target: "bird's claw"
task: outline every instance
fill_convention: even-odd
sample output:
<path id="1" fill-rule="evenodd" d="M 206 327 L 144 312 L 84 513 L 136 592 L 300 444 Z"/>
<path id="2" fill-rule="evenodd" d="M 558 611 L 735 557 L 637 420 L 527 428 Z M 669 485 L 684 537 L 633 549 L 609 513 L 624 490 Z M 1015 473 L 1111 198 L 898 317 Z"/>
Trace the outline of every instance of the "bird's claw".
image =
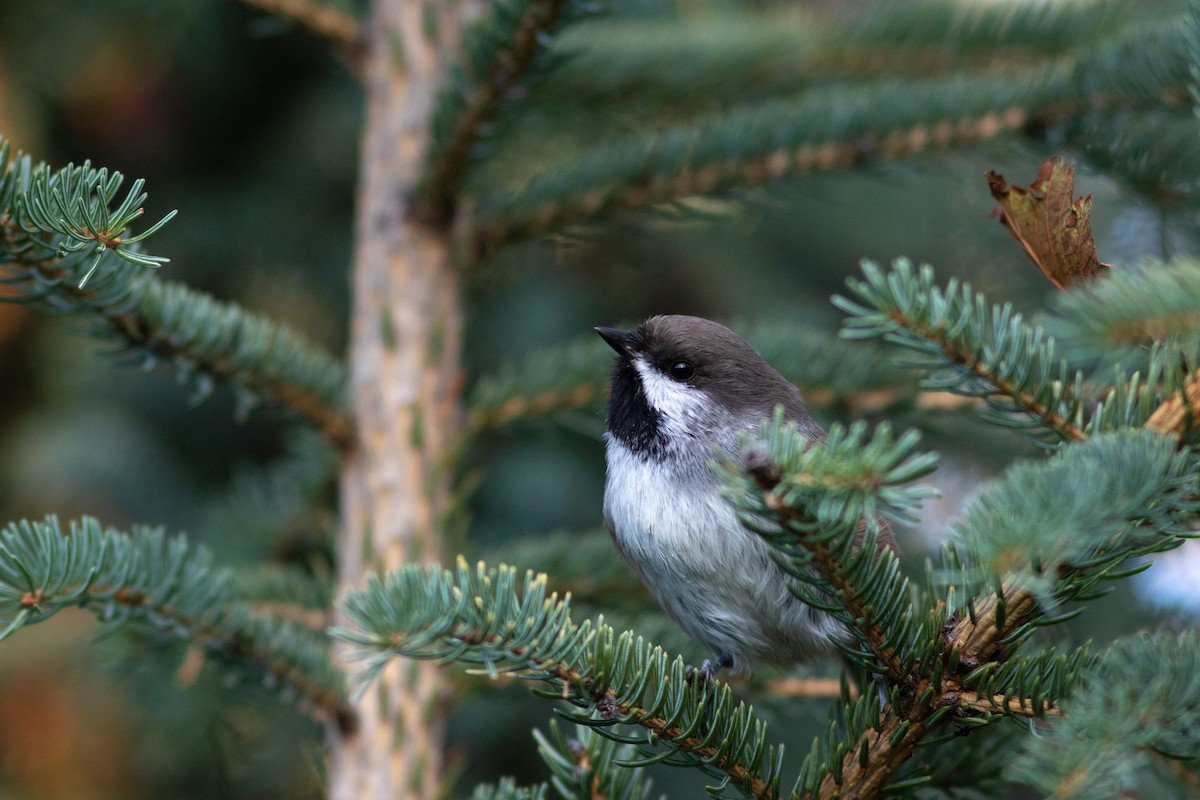
<path id="1" fill-rule="evenodd" d="M 731 665 L 730 661 L 726 656 L 717 660 L 705 659 L 698 668 L 688 664 L 685 670 L 685 679 L 690 683 L 696 683 L 701 688 L 706 687 L 713 683 L 718 672 L 723 668 Z"/>

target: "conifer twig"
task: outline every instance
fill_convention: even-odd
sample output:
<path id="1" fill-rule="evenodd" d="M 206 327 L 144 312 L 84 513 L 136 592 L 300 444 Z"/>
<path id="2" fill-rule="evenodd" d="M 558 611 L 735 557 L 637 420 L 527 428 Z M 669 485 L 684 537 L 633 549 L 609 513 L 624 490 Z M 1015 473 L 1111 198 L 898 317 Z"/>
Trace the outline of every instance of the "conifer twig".
<path id="1" fill-rule="evenodd" d="M 472 258 L 479 263 L 506 245 L 571 226 L 618 211 L 636 209 L 735 188 L 761 186 L 783 179 L 864 166 L 882 160 L 895 160 L 933 149 L 965 146 L 1016 131 L 1028 124 L 1029 117 L 1022 108 L 984 112 L 974 119 L 941 120 L 842 140 L 833 138 L 789 147 L 779 146 L 766 151 L 711 163 L 690 165 L 672 174 L 658 173 L 647 164 L 640 177 L 620 187 L 597 186 L 568 199 L 548 197 L 532 205 L 528 214 L 514 213 L 482 214 L 474 231 Z M 655 143 L 642 143 L 647 163 L 657 156 Z M 573 183 L 573 176 L 563 176 L 555 182 Z M 637 143 L 625 146 L 625 150 L 637 150 Z M 540 188 L 535 180 L 530 196 Z M 585 163 L 580 171 L 594 169 Z"/>
<path id="2" fill-rule="evenodd" d="M 843 761 L 840 780 L 835 779 L 833 770 L 827 776 L 817 796 L 823 800 L 852 797 L 863 800 L 877 796 L 891 779 L 912 756 L 917 746 L 938 724 L 937 713 L 942 721 L 948 718 L 941 710 L 947 708 L 960 715 L 975 716 L 1001 711 L 1007 715 L 1037 717 L 1058 714 L 1057 709 L 1049 705 L 1036 710 L 1029 701 L 1002 697 L 982 698 L 975 692 L 963 689 L 957 678 L 949 678 L 939 687 L 933 687 L 936 693 L 933 702 L 922 704 L 910 698 L 899 711 L 890 707 L 884 710 L 879 726 L 865 733 L 865 744 L 850 748 Z M 929 686 L 928 682 L 918 678 L 914 684 L 918 693 Z"/>
<path id="3" fill-rule="evenodd" d="M 985 697 L 974 691 L 966 690 L 956 691 L 948 688 L 940 695 L 946 703 L 964 711 L 983 713 L 992 713 L 999 711 L 1012 716 L 1032 717 L 1061 716 L 1061 710 L 1051 703 L 1045 703 L 1038 709 L 1031 700 L 999 695 Z"/>
<path id="4" fill-rule="evenodd" d="M 946 633 L 947 652 L 957 652 L 960 662 L 970 670 L 993 659 L 998 652 L 1004 639 L 1015 629 L 1026 622 L 1037 609 L 1037 601 L 1033 594 L 1009 582 L 1004 584 L 999 595 L 991 593 L 970 606 L 975 611 L 958 619 Z"/>
<path id="5" fill-rule="evenodd" d="M 172 212 L 138 234 L 131 233 L 128 226 L 142 216 L 147 195 L 142 178 L 134 181 L 122 201 L 116 201 L 125 177 L 120 172 L 94 167 L 88 161 L 54 170 L 12 149 L 11 145 L 0 136 L 0 285 L 6 289 L 0 301 L 18 303 L 51 314 L 70 314 L 93 320 L 95 333 L 123 340 L 130 350 L 146 356 L 146 367 L 165 359 L 177 367 L 181 378 L 193 373 L 199 377 L 200 397 L 208 392 L 213 378 L 236 381 L 249 390 L 238 399 L 246 401 L 256 392 L 271 393 L 314 422 L 333 442 L 344 445 L 350 440 L 349 420 L 340 408 L 345 381 L 342 364 L 288 328 L 179 284 L 157 280 L 148 270 L 160 267 L 170 259 L 143 253 L 142 243 L 176 214 Z"/>
<path id="6" fill-rule="evenodd" d="M 344 410 L 332 404 L 313 387 L 306 387 L 262 374 L 251 365 L 230 361 L 231 350 L 223 357 L 210 351 L 211 341 L 200 342 L 179 331 L 153 324 L 143 312 L 142 302 L 161 303 L 169 297 L 193 309 L 206 302 L 212 311 L 228 315 L 234 308 L 178 284 L 142 275 L 128 280 L 145 282 L 132 292 L 128 286 L 117 292 L 108 292 L 103 281 L 93 280 L 88 287 L 80 288 L 74 280 L 74 271 L 56 258 L 43 258 L 0 265 L 0 272 L 13 273 L 3 281 L 22 290 L 6 301 L 23 302 L 26 296 L 39 299 L 48 287 L 77 313 L 93 315 L 109 331 L 131 347 L 149 353 L 156 359 L 172 362 L 187 361 L 198 372 L 219 380 L 242 382 L 251 389 L 269 394 L 311 422 L 339 447 L 345 447 L 351 440 L 351 421 Z M 14 226 L 0 218 L 0 247 L 15 251 L 17 243 Z M 336 362 L 329 358 L 328 369 L 337 369 Z M 128 302 L 130 293 L 136 296 L 136 302 Z M 236 339 L 228 343 L 232 347 L 239 343 Z M 17 277 L 24 272 L 30 277 Z"/>
<path id="7" fill-rule="evenodd" d="M 898 324 L 932 342 L 937 343 L 950 360 L 969 369 L 973 375 L 994 385 L 998 393 L 1008 397 L 1023 410 L 1043 422 L 1065 440 L 1080 442 L 1087 438 L 1083 430 L 1038 400 L 1030 393 L 1017 387 L 1010 381 L 1002 377 L 976 352 L 965 345 L 951 341 L 944 330 L 931 328 L 894 311 L 890 316 Z"/>
<path id="8" fill-rule="evenodd" d="M 1075 55 L 1014 73 L 997 71 L 976 75 L 969 84 L 957 79 L 911 82 L 902 88 L 894 84 L 868 84 L 856 94 L 847 89 L 827 95 L 810 92 L 791 104 L 778 103 L 693 121 L 675 128 L 596 148 L 562 167 L 548 169 L 509 194 L 480 198 L 473 226 L 470 257 L 478 263 L 505 245 L 625 210 L 639 208 L 831 170 L 853 168 L 933 150 L 968 145 L 1107 106 L 1118 100 L 1125 105 L 1187 102 L 1189 77 L 1185 38 L 1176 19 L 1100 45 L 1085 59 Z M 886 122 L 880 123 L 881 109 L 903 90 L 912 98 Z M 1129 73 L 1134 67 L 1142 78 L 1133 94 Z M 1131 52 L 1139 55 L 1137 64 L 1128 63 Z"/>
<path id="9" fill-rule="evenodd" d="M 266 614 L 252 612 L 247 604 L 230 599 L 228 570 L 213 566 L 209 553 L 180 537 L 168 538 L 161 529 L 135 528 L 128 534 L 104 526 L 87 516 L 64 529 L 55 517 L 40 522 L 22 521 L 0 529 L 0 609 L 5 624 L 0 639 L 6 638 L 22 627 L 46 620 L 65 607 L 88 608 L 111 628 L 133 619 L 175 639 L 183 639 L 233 664 L 252 667 L 271 681 L 285 685 L 297 696 L 301 708 L 321 720 L 348 729 L 354 726 L 354 714 L 345 696 L 343 675 L 329 663 L 327 637 Z"/>
<path id="10" fill-rule="evenodd" d="M 248 625 L 225 631 L 218 626 L 204 626 L 195 629 L 193 640 L 220 654 L 231 661 L 255 666 L 274 681 L 290 687 L 299 700 L 299 707 L 319 722 L 336 725 L 339 730 L 348 733 L 357 728 L 357 713 L 344 692 L 336 691 L 316 680 L 303 669 L 283 658 L 259 635 L 258 630 L 295 624 L 281 618 L 247 609 Z M 323 637 L 323 631 L 309 631 Z"/>
<path id="11" fill-rule="evenodd" d="M 652 733 L 658 741 L 670 742 L 679 751 L 686 753 L 726 774 L 756 798 L 776 798 L 769 784 L 743 764 L 729 761 L 709 739 L 693 727 L 686 731 L 677 721 L 650 714 L 633 700 L 623 697 L 612 687 L 594 685 L 592 679 L 583 672 L 558 661 L 529 658 L 529 646 L 509 647 L 508 652 L 513 659 L 528 661 L 530 667 L 562 682 L 565 700 L 572 691 L 594 703 L 601 714 L 613 720 L 626 719 Z M 458 636 L 465 644 L 480 645 L 497 645 L 503 643 L 503 637 L 476 630 L 459 632 Z"/>
<path id="12" fill-rule="evenodd" d="M 1173 437 L 1179 441 L 1187 431 L 1194 429 L 1200 417 L 1200 370 L 1189 378 L 1182 389 L 1164 400 L 1155 410 L 1145 424 L 1146 428 Z"/>
<path id="13" fill-rule="evenodd" d="M 557 389 L 548 389 L 532 395 L 514 395 L 495 405 L 478 405 L 469 412 L 463 434 L 464 442 L 474 440 L 485 431 L 498 429 L 522 419 L 544 416 L 551 413 L 573 410 L 587 406 L 606 393 L 606 387 L 601 382 L 585 382 Z"/>
<path id="14" fill-rule="evenodd" d="M 417 200 L 412 209 L 413 217 L 441 226 L 451 223 L 463 178 L 468 168 L 472 148 L 478 140 L 486 123 L 494 117 L 503 99 L 527 71 L 542 42 L 542 38 L 559 20 L 569 0 L 526 0 L 517 24 L 511 26 L 511 38 L 492 50 L 490 61 L 473 86 L 465 87 L 465 95 L 458 97 L 443 97 L 442 102 L 453 106 L 456 113 L 453 122 L 443 136 L 434 139 L 431 143 L 430 157 L 417 187 Z M 493 18 L 505 13 L 502 4 L 495 4 Z M 486 20 L 480 25 L 488 25 L 493 20 Z"/>
<path id="15" fill-rule="evenodd" d="M 930 730 L 925 723 L 933 715 L 934 708 L 916 705 L 908 714 L 900 714 L 890 707 L 883 709 L 879 727 L 867 731 L 863 738 L 864 742 L 850 749 L 843 761 L 840 781 L 835 778 L 832 769 L 822 783 L 818 795 L 819 800 L 832 800 L 836 798 L 853 798 L 865 800 L 878 796 L 888 782 L 912 756 L 918 744 Z"/>
<path id="16" fill-rule="evenodd" d="M 849 615 L 857 621 L 856 626 L 893 681 L 899 683 L 908 676 L 902 661 L 882 630 L 876 623 L 873 611 L 860 597 L 856 587 L 844 574 L 840 564 L 825 541 L 804 541 L 804 547 L 811 555 L 814 569 L 835 591 L 841 603 Z M 768 459 L 747 458 L 746 471 L 757 483 L 764 496 L 766 506 L 781 520 L 804 521 L 802 513 L 788 504 L 773 491 L 780 482 L 780 474 L 776 465 Z"/>
<path id="17" fill-rule="evenodd" d="M 645 756 L 647 762 L 687 763 L 725 776 L 755 797 L 778 797 L 781 750 L 766 742 L 766 727 L 745 704 L 735 701 L 729 687 L 710 684 L 699 686 L 686 678 L 684 662 L 629 631 L 619 634 L 602 622 L 577 624 L 570 619 L 570 598 L 547 592 L 547 576 L 526 571 L 523 581 L 514 567 L 489 568 L 480 561 L 473 570 L 461 556 L 454 571 L 408 564 L 382 578 L 369 576 L 366 587 L 350 592 L 344 606 L 351 628 L 336 628 L 330 633 L 356 647 L 355 657 L 367 660 L 358 676 L 362 691 L 398 657 L 477 664 L 491 676 L 511 675 L 548 685 L 538 693 L 549 699 L 560 699 L 575 707 L 569 716 L 609 737 L 627 742 L 621 735 L 606 732 L 611 725 L 637 726 L 647 731 L 645 746 L 666 745 L 659 753 Z"/>
<path id="18" fill-rule="evenodd" d="M 864 734 L 863 741 L 848 749 L 839 771 L 831 770 L 825 777 L 817 796 L 823 800 L 852 797 L 864 800 L 878 796 L 894 776 L 912 756 L 916 748 L 928 734 L 952 717 L 976 717 L 995 714 L 1024 717 L 1054 716 L 1059 714 L 1058 708 L 1047 702 L 1038 708 L 1029 700 L 1000 695 L 981 697 L 979 693 L 965 688 L 957 675 L 945 674 L 938 685 L 915 672 L 900 683 L 912 689 L 903 693 L 900 707 L 885 707 L 878 725 Z M 923 703 L 917 697 L 927 693 L 930 699 Z"/>
<path id="19" fill-rule="evenodd" d="M 835 698 L 840 697 L 842 689 L 842 682 L 835 678 L 793 678 L 776 679 L 767 682 L 765 690 L 772 695 L 780 697 Z M 856 697 L 858 693 L 857 688 L 851 684 L 848 689 L 851 698 Z"/>
<path id="20" fill-rule="evenodd" d="M 313 32 L 344 46 L 355 47 L 359 46 L 361 34 L 359 22 L 347 13 L 316 0 L 241 0 L 245 5 L 258 8 L 270 14 L 297 22 Z"/>

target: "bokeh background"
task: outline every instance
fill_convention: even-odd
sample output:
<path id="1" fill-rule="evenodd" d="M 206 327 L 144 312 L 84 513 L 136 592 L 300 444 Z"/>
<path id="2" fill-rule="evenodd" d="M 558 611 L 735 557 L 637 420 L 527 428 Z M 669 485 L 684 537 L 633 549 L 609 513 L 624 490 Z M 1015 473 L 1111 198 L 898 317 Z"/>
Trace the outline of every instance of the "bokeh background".
<path id="1" fill-rule="evenodd" d="M 313 35 L 241 4 L 224 0 L 5 0 L 0 5 L 0 133 L 35 158 L 57 165 L 88 160 L 147 180 L 149 218 L 179 208 L 179 216 L 155 236 L 154 252 L 172 257 L 164 275 L 285 321 L 338 354 L 344 346 L 355 182 L 363 97 L 347 58 Z M 1099 170 L 1045 133 L 777 185 L 679 214 L 640 215 L 584 236 L 525 244 L 502 252 L 469 276 L 466 360 L 473 379 L 538 348 L 588 335 L 592 326 L 629 324 L 653 313 L 693 313 L 740 324 L 787 320 L 836 330 L 840 316 L 828 301 L 863 258 L 885 261 L 903 255 L 969 280 L 991 298 L 1035 314 L 1053 290 L 994 219 L 983 172 L 994 168 L 1017 183 L 1030 181 L 1044 157 L 1058 152 L 1080 161 L 1077 190 L 1095 197 L 1094 227 L 1102 260 L 1122 266 L 1198 250 L 1196 214 Z M 0 303 L 0 520 L 91 514 L 120 527 L 146 522 L 189 532 L 228 561 L 256 558 L 328 560 L 332 516 L 302 519 L 288 541 L 255 541 L 252 524 L 231 527 L 229 509 L 261 489 L 254 476 L 297 443 L 294 425 L 268 406 L 245 410 L 233 392 L 219 387 L 208 397 L 163 369 L 145 371 L 81 334 L 81 326 Z M 66 613 L 0 643 L 0 800 L 78 798 L 317 797 L 321 790 L 322 730 L 259 687 L 228 684 L 216 671 L 198 669 L 185 648 L 113 636 L 95 640 L 91 615 Z M 471 462 L 480 483 L 470 497 L 467 551 L 500 554 L 512 540 L 599 528 L 603 475 L 602 414 L 591 412 L 510 429 L 485 441 Z M 909 410 L 897 415 L 896 425 L 919 425 L 945 460 L 936 480 L 943 494 L 902 540 L 914 570 L 979 484 L 1014 457 L 1033 454 L 1019 439 L 962 417 Z M 527 780 L 545 777 L 529 739 L 512 733 L 544 724 L 550 713 L 522 690 L 463 679 L 470 698 L 452 719 L 452 748 L 463 774 L 455 793 L 505 772 Z M 1185 549 L 1154 579 L 1119 587 L 1072 637 L 1104 640 L 1141 626 L 1189 619 L 1194 569 Z M 648 17 L 731 12 L 733 0 L 613 3 Z M 866 3 L 810 3 L 815 14 L 861 14 Z M 778 720 L 799 752 L 813 728 Z M 707 103 L 702 86 L 670 103 Z M 571 103 L 556 110 L 569 132 Z M 679 773 L 664 772 L 659 785 L 672 786 Z"/>

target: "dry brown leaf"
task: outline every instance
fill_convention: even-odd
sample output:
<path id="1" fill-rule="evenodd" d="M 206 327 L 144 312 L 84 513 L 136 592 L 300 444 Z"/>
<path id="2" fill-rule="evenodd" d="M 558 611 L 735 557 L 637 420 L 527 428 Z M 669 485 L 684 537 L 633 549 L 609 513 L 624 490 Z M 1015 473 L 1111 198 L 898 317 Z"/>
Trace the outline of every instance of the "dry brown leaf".
<path id="1" fill-rule="evenodd" d="M 1037 266 L 1060 290 L 1104 275 L 1111 267 L 1098 260 L 1090 222 L 1092 196 L 1074 199 L 1075 166 L 1056 156 L 1043 162 L 1033 183 L 1028 187 L 1010 186 L 1003 176 L 990 170 L 986 175 L 992 195 L 1001 204 L 997 212 L 1002 223 L 1021 244 Z"/>

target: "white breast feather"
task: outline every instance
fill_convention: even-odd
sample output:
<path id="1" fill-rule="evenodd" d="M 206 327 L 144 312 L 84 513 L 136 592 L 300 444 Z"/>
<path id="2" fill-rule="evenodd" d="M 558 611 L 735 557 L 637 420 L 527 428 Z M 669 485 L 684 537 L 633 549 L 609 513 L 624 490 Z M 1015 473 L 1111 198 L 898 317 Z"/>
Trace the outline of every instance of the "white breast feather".
<path id="1" fill-rule="evenodd" d="M 698 435 L 733 454 L 736 431 L 725 431 L 723 441 L 715 433 L 722 430 L 710 415 L 711 405 L 699 389 L 669 379 L 640 359 L 634 360 L 649 402 L 660 413 L 659 427 L 666 435 L 668 457 L 661 461 L 636 455 L 615 437 L 607 435 L 608 474 L 603 513 L 619 549 L 661 604 L 691 637 L 709 648 L 716 657 L 729 657 L 735 670 L 744 671 L 757 660 L 787 664 L 830 649 L 829 635 L 843 635 L 840 626 L 827 616 L 804 606 L 788 591 L 788 580 L 771 559 L 769 545 L 741 526 L 731 505 L 721 495 L 710 462 L 716 451 L 697 458 L 697 447 L 675 447 Z"/>

